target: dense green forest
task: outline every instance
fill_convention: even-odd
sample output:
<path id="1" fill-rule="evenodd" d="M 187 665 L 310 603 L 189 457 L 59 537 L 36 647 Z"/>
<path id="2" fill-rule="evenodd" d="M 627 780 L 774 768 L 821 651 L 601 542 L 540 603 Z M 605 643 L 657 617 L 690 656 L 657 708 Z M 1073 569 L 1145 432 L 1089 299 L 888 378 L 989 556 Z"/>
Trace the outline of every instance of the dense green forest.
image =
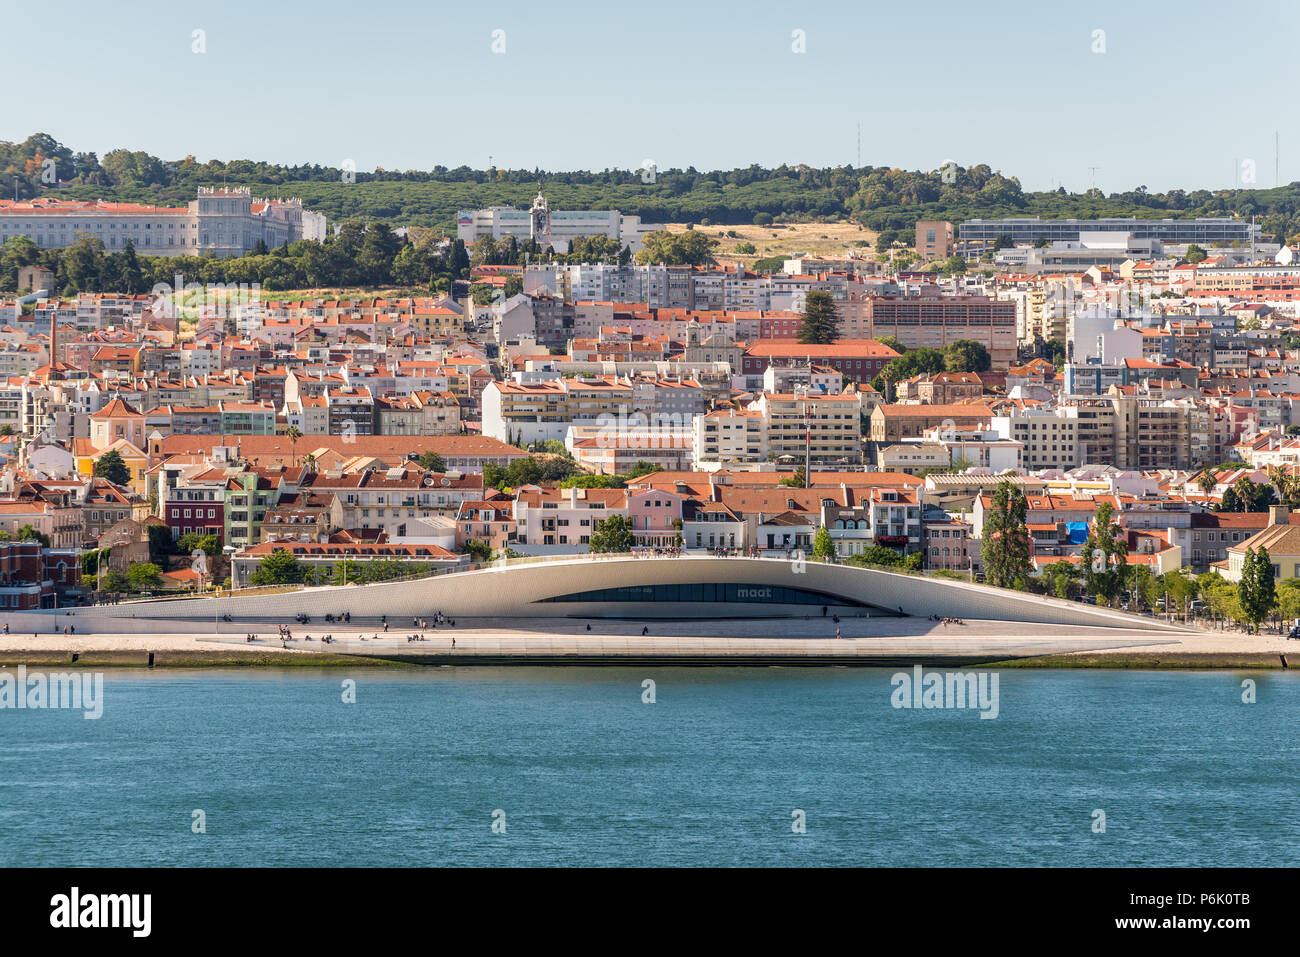
<path id="1" fill-rule="evenodd" d="M 437 242 L 430 232 L 415 243 L 396 235 L 386 223 L 349 221 L 324 243 L 302 240 L 271 250 L 260 249 L 239 258 L 140 256 L 131 244 L 118 251 L 108 252 L 99 238 L 85 235 L 66 248 L 41 249 L 27 237 L 12 238 L 0 246 L 0 293 L 19 292 L 17 281 L 19 267 L 34 264 L 45 266 L 55 273 L 54 291 L 62 295 L 109 291 L 139 294 L 150 292 L 156 284 L 173 284 L 175 273 L 182 273 L 187 283 L 258 284 L 267 291 L 328 287 L 423 287 L 434 293 L 449 293 L 454 280 L 468 278 L 471 261 L 470 251 L 461 241 Z M 476 259 L 482 251 L 473 247 Z"/>
<path id="2" fill-rule="evenodd" d="M 325 166 L 285 166 L 248 160 L 198 162 L 191 156 L 169 162 L 139 151 L 77 152 L 42 133 L 18 143 L 0 141 L 0 172 L 5 196 L 53 195 L 66 199 L 94 199 L 181 204 L 193 198 L 199 185 L 247 185 L 268 197 L 301 197 L 309 208 L 325 213 L 334 223 L 351 219 L 430 227 L 451 234 L 457 209 L 507 204 L 528 206 L 540 182 L 554 209 L 616 209 L 649 222 L 691 222 L 703 225 L 762 222 L 769 216 L 781 221 L 853 219 L 893 240 L 910 243 L 915 220 L 1038 215 L 1046 218 L 1113 216 L 1258 216 L 1265 233 L 1291 240 L 1300 234 L 1300 182 L 1272 189 L 1149 192 L 1143 185 L 1123 193 L 1024 192 L 1018 180 L 982 164 L 951 171 L 912 171 L 883 167 L 751 167 L 727 171 L 661 170 L 648 185 L 635 170 L 558 172 L 434 167 L 429 170 L 353 172 Z"/>

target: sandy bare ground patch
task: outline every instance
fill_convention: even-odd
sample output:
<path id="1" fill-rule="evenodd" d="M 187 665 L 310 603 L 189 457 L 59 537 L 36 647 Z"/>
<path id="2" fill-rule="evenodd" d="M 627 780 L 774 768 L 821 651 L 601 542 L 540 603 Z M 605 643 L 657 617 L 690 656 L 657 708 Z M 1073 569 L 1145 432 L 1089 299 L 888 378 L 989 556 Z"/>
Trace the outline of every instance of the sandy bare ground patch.
<path id="1" fill-rule="evenodd" d="M 744 263 L 747 267 L 760 258 L 774 257 L 789 258 L 797 252 L 818 256 L 874 255 L 875 233 L 851 222 L 776 224 L 781 227 L 745 225 L 731 226 L 694 226 L 695 230 L 719 242 L 714 254 L 719 263 Z M 754 245 L 755 253 L 738 253 L 735 246 L 747 242 Z M 674 233 L 685 231 L 686 223 L 664 224 L 667 230 Z M 860 247 L 853 244 L 863 240 L 872 244 L 868 247 Z"/>

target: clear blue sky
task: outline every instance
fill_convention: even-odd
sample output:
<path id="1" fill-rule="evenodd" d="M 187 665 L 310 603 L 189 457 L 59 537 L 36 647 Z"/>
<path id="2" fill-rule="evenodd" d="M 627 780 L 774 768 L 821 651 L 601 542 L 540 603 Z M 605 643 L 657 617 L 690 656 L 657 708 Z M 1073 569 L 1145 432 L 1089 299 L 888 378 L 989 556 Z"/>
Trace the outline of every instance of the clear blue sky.
<path id="1" fill-rule="evenodd" d="M 1266 0 L 1247 6 L 1204 0 L 995 4 L 976 2 L 687 3 L 683 2 L 444 3 L 427 0 L 210 2 L 69 0 L 54 13 L 36 3 L 0 0 L 6 43 L 0 66 L 0 139 L 18 140 L 40 130 L 79 150 L 141 149 L 164 157 L 239 158 L 400 169 L 463 165 L 561 169 L 635 168 L 648 157 L 661 168 L 854 163 L 860 121 L 863 163 L 924 169 L 984 162 L 1020 179 L 1026 188 L 1087 189 L 1092 179 L 1104 190 L 1225 187 L 1243 157 L 1255 160 L 1260 187 L 1274 183 L 1274 132 L 1280 132 L 1281 182 L 1300 179 L 1300 146 L 1289 67 L 1300 36 L 1300 3 Z M 195 29 L 206 30 L 206 54 L 190 52 Z M 506 53 L 492 53 L 492 30 L 505 30 Z M 791 34 L 805 31 L 806 53 L 793 54 Z M 1096 29 L 1105 30 L 1106 53 L 1091 52 Z"/>

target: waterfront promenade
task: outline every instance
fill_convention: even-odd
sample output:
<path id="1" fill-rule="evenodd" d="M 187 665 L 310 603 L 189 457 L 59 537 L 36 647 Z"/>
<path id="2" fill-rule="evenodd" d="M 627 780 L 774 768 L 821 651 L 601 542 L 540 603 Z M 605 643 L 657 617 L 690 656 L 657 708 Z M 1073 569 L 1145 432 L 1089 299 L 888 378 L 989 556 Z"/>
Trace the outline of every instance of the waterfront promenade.
<path id="1" fill-rule="evenodd" d="M 927 619 L 887 617 L 841 619 L 837 641 L 834 623 L 820 617 L 774 620 L 694 620 L 648 623 L 602 620 L 459 619 L 455 628 L 424 629 L 425 641 L 407 643 L 410 621 L 391 620 L 387 634 L 376 621 L 353 622 L 351 626 L 313 622 L 305 626 L 283 621 L 248 623 L 154 622 L 152 633 L 108 632 L 74 637 L 12 630 L 19 616 L 11 616 L 11 634 L 0 638 L 0 663 L 68 661 L 74 652 L 86 663 L 143 665 L 152 651 L 161 665 L 245 664 L 363 664 L 365 660 L 470 665 L 505 664 L 851 664 L 889 666 L 903 662 L 957 663 L 1017 659 L 1024 663 L 1148 667 L 1279 667 L 1282 653 L 1300 660 L 1300 643 L 1278 635 L 1088 627 L 1048 629 L 1032 623 L 979 620 L 948 626 Z M 289 626 L 296 640 L 283 644 L 276 634 L 281 624 Z M 332 645 L 318 641 L 325 633 L 335 636 Z"/>

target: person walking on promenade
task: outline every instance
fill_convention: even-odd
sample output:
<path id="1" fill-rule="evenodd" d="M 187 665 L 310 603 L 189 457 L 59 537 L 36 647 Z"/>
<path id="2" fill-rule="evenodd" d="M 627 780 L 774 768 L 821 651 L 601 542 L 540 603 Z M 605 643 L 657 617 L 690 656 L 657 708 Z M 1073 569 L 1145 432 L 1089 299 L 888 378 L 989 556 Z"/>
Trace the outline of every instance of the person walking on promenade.
<path id="1" fill-rule="evenodd" d="M 837 625 L 836 632 L 836 636 L 835 634 L 836 639 L 841 639 L 842 637 L 841 630 Z"/>

